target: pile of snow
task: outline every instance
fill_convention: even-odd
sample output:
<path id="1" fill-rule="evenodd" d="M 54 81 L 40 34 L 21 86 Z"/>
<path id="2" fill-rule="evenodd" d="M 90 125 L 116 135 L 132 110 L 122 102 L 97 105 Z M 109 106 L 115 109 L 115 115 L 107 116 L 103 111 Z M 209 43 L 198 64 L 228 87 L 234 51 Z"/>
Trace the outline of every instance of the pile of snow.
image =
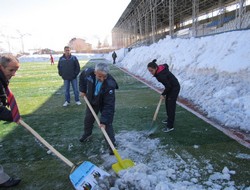
<path id="1" fill-rule="evenodd" d="M 181 89 L 180 96 L 190 101 L 199 106 L 202 111 L 207 114 L 208 117 L 216 120 L 227 127 L 243 130 L 249 133 L 250 129 L 250 50 L 250 44 L 247 39 L 250 39 L 250 30 L 244 31 L 237 31 L 225 33 L 217 35 L 198 38 L 182 39 L 172 39 L 168 36 L 164 39 L 154 44 L 133 49 L 129 52 L 124 49 L 116 51 L 118 56 L 118 60 L 122 60 L 117 65 L 140 77 L 152 82 L 156 87 L 164 87 L 154 78 L 153 78 L 147 70 L 147 64 L 155 58 L 158 64 L 167 63 L 174 68 L 172 71 L 179 81 L 181 85 Z M 109 54 L 105 57 L 111 61 L 111 55 Z"/>
<path id="2" fill-rule="evenodd" d="M 232 170 L 227 166 L 221 166 L 221 171 L 217 171 L 215 170 L 211 161 L 203 158 L 199 160 L 196 159 L 185 150 L 178 154 L 178 151 L 173 148 L 171 148 L 167 145 L 161 145 L 159 138 L 152 139 L 148 138 L 143 132 L 133 131 L 121 131 L 116 137 L 118 144 L 118 151 L 122 158 L 123 159 L 131 159 L 136 165 L 126 170 L 120 170 L 118 179 L 113 173 L 113 171 L 108 171 L 112 176 L 113 180 L 104 180 L 105 185 L 99 181 L 100 190 L 128 190 L 132 189 L 139 190 L 179 190 L 183 189 L 188 190 L 217 190 L 226 189 L 230 190 L 243 189 L 250 189 L 245 183 L 241 186 L 237 186 L 231 178 L 232 175 L 237 175 L 236 171 Z M 111 168 L 111 165 L 118 162 L 114 156 L 110 156 L 105 154 L 101 156 L 104 161 L 103 166 L 105 168 Z M 249 159 L 249 155 L 243 155 L 239 153 L 234 156 L 244 159 Z M 199 149 L 199 145 L 194 145 L 194 149 Z"/>

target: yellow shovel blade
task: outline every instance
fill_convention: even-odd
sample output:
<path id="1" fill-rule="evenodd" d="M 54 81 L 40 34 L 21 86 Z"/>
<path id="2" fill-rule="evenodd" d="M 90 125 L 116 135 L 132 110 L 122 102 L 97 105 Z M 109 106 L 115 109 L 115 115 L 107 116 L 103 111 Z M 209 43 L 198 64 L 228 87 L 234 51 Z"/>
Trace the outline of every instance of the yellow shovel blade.
<path id="1" fill-rule="evenodd" d="M 126 159 L 124 160 L 123 160 L 119 162 L 112 165 L 112 169 L 117 173 L 122 170 L 130 168 L 134 166 L 134 164 L 132 160 Z"/>
<path id="2" fill-rule="evenodd" d="M 135 165 L 133 161 L 128 159 L 122 160 L 116 149 L 113 150 L 113 151 L 118 161 L 118 162 L 112 165 L 112 169 L 117 173 L 122 170 L 127 169 L 134 166 Z"/>

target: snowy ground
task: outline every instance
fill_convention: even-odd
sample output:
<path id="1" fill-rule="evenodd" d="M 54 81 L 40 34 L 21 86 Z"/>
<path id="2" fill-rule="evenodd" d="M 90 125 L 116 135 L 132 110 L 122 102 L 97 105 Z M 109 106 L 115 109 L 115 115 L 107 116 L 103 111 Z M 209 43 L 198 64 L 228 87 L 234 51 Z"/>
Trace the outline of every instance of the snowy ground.
<path id="1" fill-rule="evenodd" d="M 153 78 L 147 70 L 147 64 L 154 59 L 158 59 L 158 64 L 168 63 L 173 68 L 172 72 L 176 75 L 181 85 L 181 89 L 180 96 L 192 102 L 200 108 L 209 118 L 213 118 L 226 127 L 238 129 L 242 130 L 246 132 L 250 132 L 250 68 L 250 44 L 247 39 L 250 39 L 250 30 L 240 31 L 230 32 L 213 36 L 199 38 L 181 39 L 172 39 L 168 37 L 150 46 L 146 46 L 133 49 L 129 52 L 124 49 L 117 51 L 119 63 L 117 65 L 126 69 L 133 74 L 152 82 L 155 86 L 162 87 L 160 83 Z M 105 57 L 112 61 L 110 54 Z"/>
<path id="2" fill-rule="evenodd" d="M 250 190 L 250 186 L 246 185 L 240 187 L 235 185 L 235 181 L 231 180 L 231 176 L 237 174 L 236 171 L 232 170 L 226 166 L 222 167 L 222 171 L 215 171 L 213 165 L 210 161 L 205 159 L 201 162 L 197 160 L 185 151 L 179 156 L 174 149 L 167 146 L 169 145 L 162 146 L 159 139 L 149 139 L 146 135 L 141 132 L 124 131 L 116 135 L 118 142 L 118 151 L 122 158 L 123 159 L 130 159 L 136 163 L 135 166 L 127 170 L 121 170 L 119 173 L 120 178 L 115 178 L 112 182 L 112 177 L 109 184 L 105 179 L 105 183 L 98 183 L 101 186 L 99 190 L 172 190 L 234 190 L 239 189 Z M 103 167 L 110 168 L 113 163 L 117 163 L 116 157 L 112 157 L 105 153 L 102 157 L 104 161 Z M 250 155 L 238 153 L 234 156 L 241 159 L 249 159 Z M 194 145 L 193 149 L 199 149 L 199 145 Z"/>

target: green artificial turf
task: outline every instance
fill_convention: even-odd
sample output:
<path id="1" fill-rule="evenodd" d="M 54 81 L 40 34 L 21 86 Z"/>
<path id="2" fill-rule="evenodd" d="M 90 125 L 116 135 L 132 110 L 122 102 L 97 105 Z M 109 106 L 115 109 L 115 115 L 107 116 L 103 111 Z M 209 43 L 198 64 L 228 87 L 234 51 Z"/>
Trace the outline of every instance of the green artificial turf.
<path id="1" fill-rule="evenodd" d="M 93 140 L 84 144 L 79 143 L 78 139 L 83 134 L 83 121 L 85 109 L 85 105 L 83 101 L 81 106 L 74 105 L 74 101 L 72 101 L 72 105 L 66 108 L 61 106 L 64 102 L 63 81 L 58 75 L 57 70 L 57 65 L 51 65 L 48 63 L 22 63 L 21 69 L 17 73 L 17 74 L 11 81 L 10 87 L 15 95 L 23 120 L 36 131 L 57 150 L 74 163 L 78 163 L 85 160 L 89 160 L 97 165 L 102 163 L 100 156 L 100 149 L 103 145 L 103 136 L 98 128 L 93 129 L 94 136 Z M 221 171 L 225 165 L 236 171 L 232 178 L 237 185 L 250 185 L 250 163 L 248 159 L 237 158 L 236 154 L 250 154 L 250 150 L 244 147 L 224 134 L 179 106 L 177 106 L 176 115 L 175 132 L 167 133 L 160 132 L 162 127 L 161 120 L 165 119 L 165 113 L 164 104 L 162 104 L 155 125 L 159 127 L 157 130 L 150 138 L 159 138 L 162 145 L 166 147 L 167 154 L 174 157 L 178 156 L 187 161 L 192 155 L 201 165 L 210 162 L 216 171 Z M 18 185 L 18 189 L 27 190 L 32 189 L 74 189 L 67 178 L 70 173 L 70 167 L 65 164 L 55 156 L 47 153 L 47 149 L 32 136 L 26 129 L 13 123 L 8 123 L 0 121 L 0 160 L 6 171 L 12 176 L 17 176 L 22 178 L 22 182 Z M 121 131 L 126 130 L 144 131 L 149 129 L 160 95 L 145 85 L 111 65 L 111 73 L 116 79 L 119 85 L 119 90 L 116 91 L 116 111 L 113 125 L 117 134 Z M 88 61 L 87 66 L 93 66 L 99 60 L 94 60 L 92 63 Z M 86 66 L 86 62 L 81 62 L 81 67 Z M 201 174 L 206 178 L 208 174 Z M 200 148 L 193 148 L 196 146 Z"/>

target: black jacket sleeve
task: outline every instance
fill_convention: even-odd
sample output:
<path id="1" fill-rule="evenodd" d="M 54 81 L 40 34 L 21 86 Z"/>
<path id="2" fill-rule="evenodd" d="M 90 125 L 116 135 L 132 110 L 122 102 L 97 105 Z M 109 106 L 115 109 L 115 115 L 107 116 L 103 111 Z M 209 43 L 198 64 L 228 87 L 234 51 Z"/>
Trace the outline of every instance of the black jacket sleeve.
<path id="1" fill-rule="evenodd" d="M 87 92 L 87 81 L 84 71 L 82 71 L 79 78 L 79 91 L 85 93 Z"/>
<path id="2" fill-rule="evenodd" d="M 100 120 L 101 124 L 103 124 L 107 125 L 111 123 L 112 123 L 115 110 L 115 90 L 113 89 L 108 90 L 104 95 L 103 98 L 103 106 L 101 108 L 101 115 Z"/>
<path id="3" fill-rule="evenodd" d="M 101 111 L 101 115 L 100 120 L 101 124 L 103 124 L 107 125 L 111 123 L 112 123 L 114 115 L 115 109 L 115 89 L 118 89 L 118 86 L 116 82 L 113 78 L 114 77 L 110 76 L 108 77 L 111 79 L 107 80 L 107 84 L 108 88 L 107 87 L 103 95 L 102 105 L 100 111 Z"/>
<path id="4" fill-rule="evenodd" d="M 88 68 L 84 69 L 81 73 L 79 77 L 79 91 L 85 93 L 87 92 L 88 85 L 87 84 L 88 77 L 90 77 L 94 78 L 94 69 L 92 68 Z M 91 78 L 88 79 L 92 80 Z"/>

